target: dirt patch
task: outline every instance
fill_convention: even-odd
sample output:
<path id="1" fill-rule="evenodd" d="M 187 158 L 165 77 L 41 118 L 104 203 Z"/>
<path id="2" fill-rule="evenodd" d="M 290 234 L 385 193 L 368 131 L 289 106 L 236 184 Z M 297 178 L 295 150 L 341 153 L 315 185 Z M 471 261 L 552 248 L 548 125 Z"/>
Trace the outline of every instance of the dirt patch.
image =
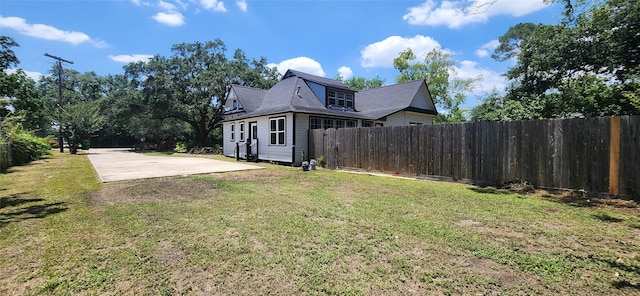
<path id="1" fill-rule="evenodd" d="M 253 170 L 251 171 L 245 171 L 231 172 L 220 174 L 215 175 L 216 177 L 224 180 L 243 181 L 253 181 L 262 180 L 279 179 L 289 175 L 289 173 L 284 171 L 262 170 Z"/>
<path id="2" fill-rule="evenodd" d="M 533 287 L 542 285 L 541 280 L 535 276 L 530 275 L 526 275 L 511 268 L 511 267 L 501 264 L 489 259 L 472 258 L 468 258 L 461 264 L 465 271 L 473 274 L 482 275 L 482 277 L 495 280 L 500 287 L 508 289 L 520 286 L 526 286 Z"/>
<path id="3" fill-rule="evenodd" d="M 219 190 L 214 182 L 203 180 L 184 178 L 162 178 L 160 179 L 154 179 L 108 184 L 101 189 L 91 194 L 90 198 L 91 202 L 100 205 L 109 205 L 153 202 L 182 199 L 187 199 L 205 196 Z"/>

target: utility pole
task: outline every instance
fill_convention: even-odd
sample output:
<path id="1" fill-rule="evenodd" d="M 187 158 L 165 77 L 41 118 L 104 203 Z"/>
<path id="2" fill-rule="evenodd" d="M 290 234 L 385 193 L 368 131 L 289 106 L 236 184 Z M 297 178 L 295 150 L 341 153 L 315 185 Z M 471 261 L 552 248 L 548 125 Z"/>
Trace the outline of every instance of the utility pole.
<path id="1" fill-rule="evenodd" d="M 62 78 L 63 69 L 62 66 L 62 62 L 64 62 L 70 64 L 74 64 L 74 62 L 46 53 L 44 55 L 50 58 L 55 59 L 57 63 L 58 77 L 58 102 L 57 104 L 59 108 L 61 108 L 62 100 L 62 89 L 63 85 Z M 64 152 L 63 142 L 62 127 L 59 122 L 59 148 L 61 153 Z"/>

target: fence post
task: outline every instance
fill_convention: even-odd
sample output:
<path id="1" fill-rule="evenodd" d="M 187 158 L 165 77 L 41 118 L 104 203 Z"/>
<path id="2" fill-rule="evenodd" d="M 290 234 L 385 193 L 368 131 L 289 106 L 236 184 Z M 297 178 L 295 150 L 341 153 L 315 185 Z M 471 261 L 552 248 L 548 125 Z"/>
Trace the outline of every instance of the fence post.
<path id="1" fill-rule="evenodd" d="M 619 171 L 620 149 L 620 125 L 621 121 L 619 116 L 611 116 L 610 131 L 610 146 L 609 169 L 609 194 L 614 195 L 619 195 Z"/>

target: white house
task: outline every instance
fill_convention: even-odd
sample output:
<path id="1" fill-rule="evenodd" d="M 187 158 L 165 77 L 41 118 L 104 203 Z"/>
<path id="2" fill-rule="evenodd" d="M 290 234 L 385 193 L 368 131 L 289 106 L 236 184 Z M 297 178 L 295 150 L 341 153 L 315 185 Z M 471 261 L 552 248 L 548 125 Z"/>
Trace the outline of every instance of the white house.
<path id="1" fill-rule="evenodd" d="M 308 129 L 344 128 L 430 124 L 437 113 L 425 80 L 419 80 L 360 91 L 351 90 L 340 81 L 308 74 L 292 70 L 288 70 L 277 84 L 268 90 L 232 85 L 226 99 L 223 127 L 223 155 L 242 159 L 270 161 L 299 165 L 303 161 L 302 155 L 308 151 Z"/>

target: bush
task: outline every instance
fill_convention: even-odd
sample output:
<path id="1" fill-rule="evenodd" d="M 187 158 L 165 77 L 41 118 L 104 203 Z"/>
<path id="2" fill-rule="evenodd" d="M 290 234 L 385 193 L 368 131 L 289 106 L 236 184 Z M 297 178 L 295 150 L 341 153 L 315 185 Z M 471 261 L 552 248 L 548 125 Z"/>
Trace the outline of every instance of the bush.
<path id="1" fill-rule="evenodd" d="M 21 125 L 16 125 L 10 129 L 8 136 L 8 141 L 10 144 L 11 165 L 21 165 L 40 159 L 45 155 L 51 155 L 50 151 L 51 147 L 48 138 L 39 138 L 23 130 Z"/>
<path id="2" fill-rule="evenodd" d="M 174 150 L 174 152 L 179 153 L 185 153 L 187 152 L 187 148 L 185 143 L 181 142 L 178 142 L 175 147 Z"/>

